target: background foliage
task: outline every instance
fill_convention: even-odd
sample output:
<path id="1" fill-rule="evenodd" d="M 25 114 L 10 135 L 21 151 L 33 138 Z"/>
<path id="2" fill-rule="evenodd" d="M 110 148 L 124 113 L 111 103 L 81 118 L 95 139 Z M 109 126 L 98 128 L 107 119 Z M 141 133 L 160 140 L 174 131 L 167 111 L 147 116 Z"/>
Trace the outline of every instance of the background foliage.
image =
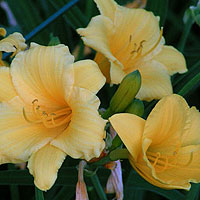
<path id="1" fill-rule="evenodd" d="M 194 105 L 200 110 L 200 36 L 200 28 L 194 19 L 188 7 L 197 4 L 197 0 L 186 0 L 182 1 L 174 0 L 148 0 L 146 7 L 147 10 L 152 11 L 161 18 L 161 26 L 164 26 L 164 36 L 168 45 L 172 45 L 180 50 L 186 58 L 188 68 L 189 72 L 183 75 L 176 75 L 172 77 L 172 81 L 175 93 L 178 93 L 185 97 L 190 106 Z M 47 192 L 43 194 L 38 190 L 34 188 L 33 179 L 27 170 L 19 170 L 15 165 L 9 164 L 0 166 L 0 200 L 44 199 L 49 200 L 67 200 L 74 199 L 75 195 L 75 187 L 77 180 L 77 168 L 78 161 L 67 157 L 62 167 L 59 171 L 58 178 L 55 185 Z M 33 42 L 45 45 L 54 44 L 60 42 L 69 46 L 70 50 L 75 56 L 77 60 L 88 58 L 94 59 L 95 51 L 84 47 L 82 42 L 76 31 L 77 27 L 86 27 L 92 16 L 99 14 L 93 0 L 79 0 L 76 4 L 50 24 L 43 30 L 27 41 L 28 43 Z M 0 25 L 6 28 L 9 34 L 15 31 L 21 32 L 24 36 L 31 32 L 36 27 L 65 5 L 71 1 L 69 0 L 9 0 L 5 0 L 14 16 L 15 20 L 11 19 L 8 14 L 8 10 L 4 7 L 2 1 L 0 9 Z M 199 193 L 199 184 L 193 184 L 192 188 L 189 192 L 174 190 L 164 190 L 151 185 L 141 178 L 131 167 L 127 160 L 122 162 L 125 200 L 131 200 L 135 199 L 140 200 L 163 200 L 167 199 L 174 200 L 196 200 L 200 198 Z M 110 171 L 102 167 L 97 173 L 85 175 L 90 199 L 106 199 L 106 197 L 98 193 L 94 181 L 99 181 L 104 189 Z M 117 87 L 111 87 L 106 84 L 98 94 L 102 103 L 101 107 L 107 108 L 110 100 Z M 145 102 L 145 114 L 145 118 L 155 104 L 155 101 L 149 103 Z M 118 3 L 123 5 L 131 1 L 125 0 L 118 0 Z M 112 199 L 115 196 L 107 195 L 107 199 Z"/>

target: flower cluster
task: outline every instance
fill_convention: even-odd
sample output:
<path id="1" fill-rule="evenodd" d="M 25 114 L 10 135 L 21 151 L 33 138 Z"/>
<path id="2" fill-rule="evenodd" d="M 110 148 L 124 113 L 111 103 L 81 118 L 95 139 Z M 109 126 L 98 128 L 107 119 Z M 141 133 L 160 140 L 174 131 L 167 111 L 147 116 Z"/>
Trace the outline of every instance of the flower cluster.
<path id="1" fill-rule="evenodd" d="M 110 123 L 118 135 L 110 137 L 111 143 L 119 136 L 129 152 L 128 157 L 133 168 L 145 179 L 152 184 L 165 189 L 190 189 L 190 182 L 200 183 L 200 112 L 194 107 L 190 108 L 182 97 L 173 93 L 170 77 L 176 73 L 183 73 L 187 71 L 185 60 L 182 54 L 172 46 L 166 46 L 163 34 L 163 29 L 159 27 L 159 17 L 154 16 L 153 13 L 140 8 L 127 8 L 120 6 L 113 0 L 94 0 L 101 14 L 93 17 L 88 26 L 77 30 L 86 45 L 97 51 L 94 60 L 85 60 L 74 62 L 74 57 L 69 51 L 68 47 L 62 44 L 54 46 L 42 46 L 33 42 L 28 48 L 21 33 L 14 33 L 0 40 L 0 164 L 28 162 L 28 170 L 34 177 L 34 183 L 40 189 L 45 191 L 51 188 L 57 177 L 57 172 L 67 155 L 75 159 L 85 159 L 79 165 L 79 181 L 77 185 L 77 199 L 88 199 L 83 178 L 83 171 L 87 164 L 86 161 L 99 162 L 114 149 L 106 135 L 105 127 L 108 117 Z M 121 84 L 110 103 L 110 108 L 101 116 L 98 111 L 100 103 L 97 93 L 104 86 L 105 82 L 112 84 Z M 116 160 L 117 168 L 111 168 L 112 173 L 107 184 L 107 191 L 117 192 L 117 199 L 123 199 L 123 191 L 120 157 Z M 145 121 L 141 118 L 138 109 L 142 102 L 133 98 L 149 101 L 156 99 L 161 99 L 153 109 Z M 2 60 L 2 52 L 12 52 L 13 61 L 9 64 Z M 1 28 L 0 35 L 5 37 L 6 31 Z M 101 152 L 106 152 L 104 156 Z M 108 132 L 107 136 L 112 134 Z M 108 113 L 112 108 L 112 112 Z"/>

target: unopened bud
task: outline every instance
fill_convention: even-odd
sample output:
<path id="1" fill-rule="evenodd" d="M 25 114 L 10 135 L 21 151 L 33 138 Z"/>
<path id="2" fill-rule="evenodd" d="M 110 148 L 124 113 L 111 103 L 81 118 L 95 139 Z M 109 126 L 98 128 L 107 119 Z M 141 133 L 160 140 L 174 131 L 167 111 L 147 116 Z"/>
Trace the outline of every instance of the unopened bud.
<path id="1" fill-rule="evenodd" d="M 140 88 L 141 84 L 141 76 L 138 70 L 135 71 L 127 75 L 122 81 L 119 87 L 114 95 L 111 100 L 110 104 L 110 108 L 111 112 L 116 113 L 123 112 L 128 106 L 132 101 L 138 92 Z"/>
<path id="2" fill-rule="evenodd" d="M 138 99 L 134 99 L 130 105 L 126 108 L 125 112 L 128 113 L 134 114 L 141 117 L 144 113 L 144 105 L 142 101 Z"/>

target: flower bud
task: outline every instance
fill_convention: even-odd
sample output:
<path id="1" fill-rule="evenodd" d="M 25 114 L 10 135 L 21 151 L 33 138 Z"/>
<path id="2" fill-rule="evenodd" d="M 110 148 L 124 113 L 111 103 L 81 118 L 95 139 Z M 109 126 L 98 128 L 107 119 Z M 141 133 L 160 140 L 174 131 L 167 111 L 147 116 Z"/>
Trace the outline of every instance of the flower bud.
<path id="1" fill-rule="evenodd" d="M 138 99 L 134 99 L 131 104 L 128 104 L 130 105 L 126 108 L 125 112 L 128 113 L 134 114 L 141 117 L 143 115 L 144 111 L 144 105 L 142 101 Z"/>
<path id="2" fill-rule="evenodd" d="M 110 105 L 110 109 L 113 114 L 116 113 L 123 112 L 132 101 L 138 92 L 140 88 L 141 84 L 141 76 L 138 70 L 135 71 L 127 75 L 122 81 L 119 87 L 114 95 L 111 100 Z"/>

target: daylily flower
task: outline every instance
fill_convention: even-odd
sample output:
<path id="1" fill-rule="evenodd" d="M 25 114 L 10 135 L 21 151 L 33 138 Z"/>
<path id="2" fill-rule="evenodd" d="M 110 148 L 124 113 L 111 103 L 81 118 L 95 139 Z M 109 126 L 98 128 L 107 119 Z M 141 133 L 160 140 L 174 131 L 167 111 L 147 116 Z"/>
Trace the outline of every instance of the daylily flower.
<path id="1" fill-rule="evenodd" d="M 172 94 L 172 88 L 170 78 L 170 76 L 178 72 L 183 73 L 187 71 L 185 60 L 182 54 L 171 46 L 164 45 L 164 39 L 162 36 L 163 30 L 159 28 L 159 17 L 154 16 L 152 12 L 145 11 L 144 9 L 132 9 L 123 7 L 116 4 L 114 0 L 108 0 L 104 1 L 100 0 L 94 0 L 99 8 L 101 15 L 92 18 L 91 22 L 89 23 L 88 27 L 78 29 L 77 31 L 82 37 L 84 43 L 97 51 L 95 59 L 101 70 L 106 77 L 108 82 L 115 84 L 119 84 L 121 82 L 125 75 L 135 70 L 139 70 L 142 78 L 142 86 L 136 97 L 140 99 L 149 101 L 153 99 L 159 99 L 167 95 Z"/>
<path id="2" fill-rule="evenodd" d="M 126 146 L 130 154 L 130 162 L 133 167 L 141 176 L 152 184 L 165 189 L 184 189 L 189 190 L 191 186 L 190 182 L 196 183 L 200 182 L 200 112 L 194 107 L 190 108 L 182 97 L 178 95 L 172 95 L 162 98 L 152 111 L 146 120 L 132 114 L 118 114 L 114 115 L 109 119 L 112 125 Z"/>
<path id="3" fill-rule="evenodd" d="M 106 122 L 100 116 L 97 110 L 100 104 L 99 100 L 95 94 L 105 84 L 105 79 L 95 62 L 90 60 L 81 61 L 74 63 L 74 58 L 69 52 L 68 47 L 61 45 L 45 47 L 32 43 L 30 49 L 18 53 L 11 63 L 11 68 L 5 67 L 0 67 L 0 100 L 3 101 L 0 105 L 0 164 L 7 163 L 19 163 L 28 161 L 28 167 L 30 172 L 34 177 L 35 185 L 42 190 L 48 190 L 53 184 L 57 177 L 57 172 L 66 156 L 68 155 L 74 158 L 79 158 L 89 160 L 100 155 L 105 146 L 103 139 L 105 135 L 104 127 Z"/>
<path id="4" fill-rule="evenodd" d="M 6 66 L 7 64 L 3 61 L 2 60 L 2 51 L 7 52 L 13 52 L 12 56 L 17 55 L 15 54 L 22 50 L 23 50 L 28 46 L 25 44 L 25 40 L 21 34 L 17 32 L 11 34 L 0 41 L 0 66 Z M 3 38 L 6 34 L 6 30 L 4 28 L 0 28 L 0 36 L 3 36 Z"/>

